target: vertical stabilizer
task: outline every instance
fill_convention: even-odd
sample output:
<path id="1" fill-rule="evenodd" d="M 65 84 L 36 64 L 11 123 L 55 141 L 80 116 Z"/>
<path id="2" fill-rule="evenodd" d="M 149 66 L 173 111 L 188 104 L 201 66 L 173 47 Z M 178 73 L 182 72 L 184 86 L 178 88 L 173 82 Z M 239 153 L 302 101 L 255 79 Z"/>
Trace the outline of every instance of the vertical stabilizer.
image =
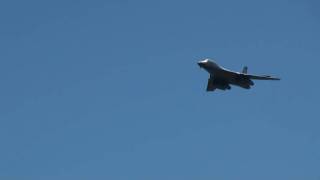
<path id="1" fill-rule="evenodd" d="M 246 66 L 244 66 L 242 72 L 243 74 L 247 74 L 248 70 L 248 67 Z"/>

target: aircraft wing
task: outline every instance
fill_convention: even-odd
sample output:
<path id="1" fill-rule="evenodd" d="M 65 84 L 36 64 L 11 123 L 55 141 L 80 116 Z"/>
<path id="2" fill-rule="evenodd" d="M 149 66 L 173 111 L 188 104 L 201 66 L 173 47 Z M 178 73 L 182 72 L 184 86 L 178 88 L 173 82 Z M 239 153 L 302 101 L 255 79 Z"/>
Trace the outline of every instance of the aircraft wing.
<path id="1" fill-rule="evenodd" d="M 256 75 L 250 75 L 246 74 L 246 78 L 247 77 L 251 79 L 258 80 L 280 80 L 280 78 L 274 77 L 267 75 L 258 76 Z"/>
<path id="2" fill-rule="evenodd" d="M 214 91 L 216 89 L 215 85 L 214 85 L 212 80 L 210 79 L 208 79 L 207 87 L 206 90 L 209 91 Z"/>
<path id="3" fill-rule="evenodd" d="M 223 79 L 217 78 L 215 78 L 211 76 L 210 77 L 208 80 L 207 89 L 205 90 L 210 91 L 214 91 L 216 89 L 225 90 L 229 89 L 227 90 L 231 89 L 230 85 Z"/>

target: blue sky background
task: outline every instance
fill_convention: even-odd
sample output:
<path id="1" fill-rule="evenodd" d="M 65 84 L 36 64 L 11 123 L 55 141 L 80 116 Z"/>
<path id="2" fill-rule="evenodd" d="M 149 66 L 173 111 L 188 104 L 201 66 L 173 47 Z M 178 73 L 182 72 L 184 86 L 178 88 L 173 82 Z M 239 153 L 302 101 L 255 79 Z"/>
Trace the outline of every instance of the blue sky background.
<path id="1" fill-rule="evenodd" d="M 253 0 L 151 1 L 101 0 L 83 1 L 1 0 L 0 8 L 0 177 L 7 179 L 97 179 L 132 180 L 151 179 L 155 180 L 170 179 L 192 180 L 199 179 L 251 180 L 258 179 L 310 179 L 318 180 L 320 176 L 320 128 L 319 107 L 320 23 L 319 0 L 281 0 L 259 1 Z M 205 92 L 208 74 L 199 68 L 195 62 L 206 57 L 215 59 L 221 65 L 227 68 L 240 71 L 244 65 L 249 65 L 249 73 L 277 75 L 283 79 L 278 82 L 259 81 L 250 91 L 235 87 L 230 91 Z"/>

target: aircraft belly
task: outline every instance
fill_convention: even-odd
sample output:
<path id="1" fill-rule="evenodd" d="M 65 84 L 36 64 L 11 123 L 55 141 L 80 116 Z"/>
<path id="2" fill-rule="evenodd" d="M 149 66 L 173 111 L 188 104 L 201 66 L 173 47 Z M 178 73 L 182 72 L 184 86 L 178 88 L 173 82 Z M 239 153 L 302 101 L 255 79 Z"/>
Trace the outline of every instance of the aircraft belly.
<path id="1" fill-rule="evenodd" d="M 239 86 L 246 89 L 250 89 L 252 85 L 253 86 L 254 85 L 253 81 L 240 75 L 235 78 L 231 79 L 231 82 L 230 83 L 234 85 Z"/>
<path id="2" fill-rule="evenodd" d="M 215 77 L 218 79 L 224 79 L 222 80 L 228 83 L 234 82 L 236 79 L 235 75 L 234 74 L 227 71 L 219 71 L 221 72 L 217 72 L 214 74 L 214 78 Z"/>

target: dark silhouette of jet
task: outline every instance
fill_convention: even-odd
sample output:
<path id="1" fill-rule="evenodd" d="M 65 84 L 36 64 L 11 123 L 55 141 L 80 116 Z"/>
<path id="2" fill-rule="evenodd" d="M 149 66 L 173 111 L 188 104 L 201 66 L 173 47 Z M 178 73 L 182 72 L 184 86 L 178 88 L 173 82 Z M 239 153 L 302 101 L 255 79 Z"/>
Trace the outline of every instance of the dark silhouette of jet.
<path id="1" fill-rule="evenodd" d="M 213 61 L 209 59 L 204 59 L 206 60 L 199 61 L 198 64 L 200 67 L 205 69 L 210 75 L 207 86 L 207 91 L 213 91 L 216 89 L 224 90 L 228 90 L 232 89 L 230 85 L 235 85 L 246 89 L 250 89 L 254 84 L 255 83 L 251 80 L 280 80 L 280 78 L 273 77 L 266 75 L 259 76 L 255 75 L 247 74 L 248 68 L 245 66 L 242 71 L 243 72 L 236 72 L 223 68 Z"/>

